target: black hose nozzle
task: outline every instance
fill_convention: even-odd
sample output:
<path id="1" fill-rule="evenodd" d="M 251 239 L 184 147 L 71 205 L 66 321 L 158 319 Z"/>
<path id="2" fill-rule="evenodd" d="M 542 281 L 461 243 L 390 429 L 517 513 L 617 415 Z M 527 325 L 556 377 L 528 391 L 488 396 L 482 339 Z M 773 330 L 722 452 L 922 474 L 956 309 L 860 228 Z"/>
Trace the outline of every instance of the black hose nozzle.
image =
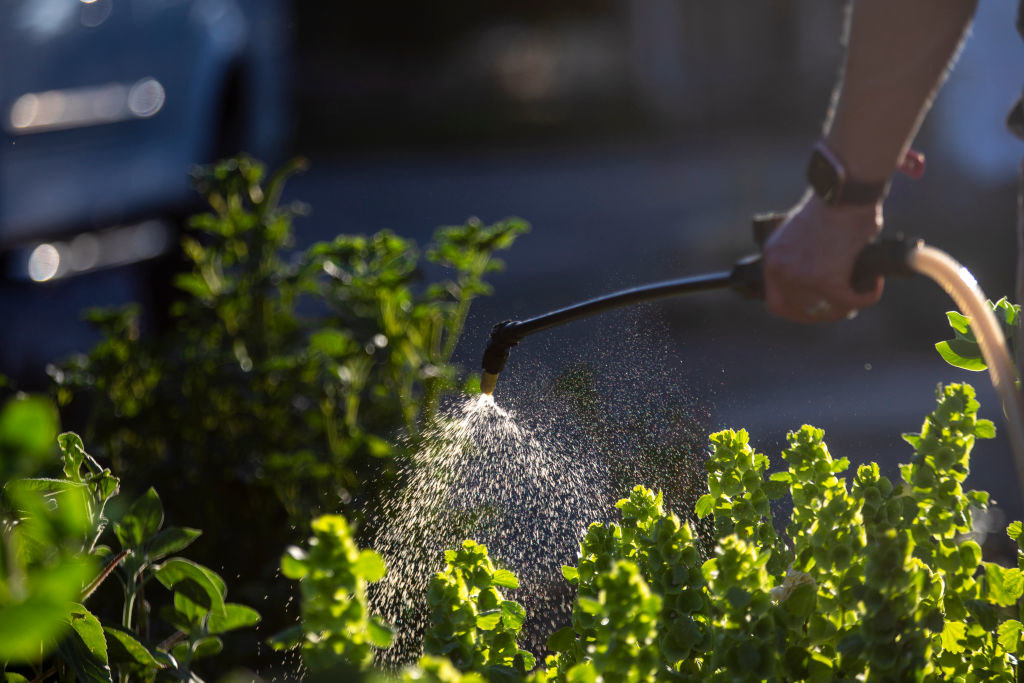
<path id="1" fill-rule="evenodd" d="M 514 332 L 519 322 L 508 320 L 496 324 L 492 329 L 491 335 L 483 356 L 482 363 L 481 390 L 484 394 L 491 395 L 495 388 L 498 376 L 502 371 L 508 359 L 511 347 L 517 345 L 521 337 Z"/>

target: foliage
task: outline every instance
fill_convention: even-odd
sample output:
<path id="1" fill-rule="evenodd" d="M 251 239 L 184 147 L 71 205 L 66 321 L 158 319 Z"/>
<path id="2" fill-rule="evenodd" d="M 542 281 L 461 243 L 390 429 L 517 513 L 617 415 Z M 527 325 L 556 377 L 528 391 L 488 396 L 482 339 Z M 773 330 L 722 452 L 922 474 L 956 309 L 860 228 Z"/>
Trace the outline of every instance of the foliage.
<path id="1" fill-rule="evenodd" d="M 517 638 L 527 615 L 519 603 L 504 598 L 499 588 L 516 589 L 519 585 L 518 579 L 508 569 L 496 569 L 488 556 L 487 547 L 466 539 L 461 548 L 445 551 L 446 567 L 431 579 L 427 597 L 431 615 L 431 624 L 424 637 L 424 651 L 431 655 L 445 655 L 459 670 L 484 672 L 498 667 L 523 672 L 534 667 L 535 659 L 531 653 L 518 647 Z"/>
<path id="2" fill-rule="evenodd" d="M 782 455 L 789 469 L 766 477 L 769 464 L 764 455 L 751 451 L 746 433 L 727 431 L 712 436 L 708 495 L 697 506 L 698 515 L 714 514 L 717 540 L 712 556 L 701 564 L 691 527 L 663 509 L 661 497 L 639 486 L 620 505 L 622 524 L 592 525 L 583 539 L 578 567 L 564 567 L 566 578 L 579 588 L 572 625 L 549 638 L 548 676 L 561 681 L 628 680 L 1015 680 L 1016 655 L 1021 647 L 1021 619 L 1006 619 L 1005 606 L 1015 607 L 1013 617 L 1020 617 L 1024 556 L 1016 569 L 981 562 L 981 549 L 964 535 L 971 529 L 971 508 L 987 506 L 987 493 L 962 490 L 974 441 L 995 435 L 992 422 L 976 419 L 978 404 L 970 387 L 952 384 L 938 391 L 938 404 L 918 433 L 905 436 L 915 450 L 910 463 L 901 466 L 902 484 L 894 487 L 874 463 L 860 467 L 850 484 L 837 476 L 848 468 L 848 462 L 831 458 L 820 430 L 806 426 L 789 435 L 789 447 Z M 784 543 L 773 530 L 767 500 L 789 493 L 794 505 Z M 1024 544 L 1021 524 L 1009 526 L 1010 537 Z M 781 552 L 789 565 L 773 569 Z"/>
<path id="3" fill-rule="evenodd" d="M 280 170 L 263 186 L 264 167 L 242 156 L 196 172 L 195 181 L 213 211 L 194 217 L 183 247 L 190 270 L 176 277 L 182 296 L 172 310 L 173 326 L 157 340 L 140 337 L 136 309 L 89 313 L 105 337 L 93 351 L 52 372 L 63 404 L 84 393 L 93 400 L 91 430 L 116 463 L 130 452 L 133 463 L 173 470 L 176 478 L 203 488 L 226 483 L 268 488 L 302 519 L 321 504 L 333 509 L 365 491 L 363 477 L 379 458 L 393 456 L 393 448 L 386 439 L 398 425 L 413 433 L 433 415 L 440 391 L 456 384 L 450 361 L 472 298 L 490 291 L 483 277 L 502 266 L 492 252 L 506 248 L 527 227 L 515 219 L 485 227 L 474 219 L 461 226 L 440 228 L 426 254 L 452 276 L 422 287 L 418 250 L 412 242 L 385 231 L 371 237 L 345 235 L 291 255 L 293 206 L 278 206 L 285 179 L 301 167 L 296 162 Z M 224 482 L 210 481 L 211 469 L 223 472 Z"/>
<path id="4" fill-rule="evenodd" d="M 196 171 L 195 181 L 211 210 L 193 218 L 183 248 L 187 270 L 176 278 L 181 297 L 172 307 L 170 325 L 158 336 L 143 335 L 138 308 L 89 313 L 104 337 L 92 351 L 50 371 L 60 404 L 89 415 L 86 430 L 90 443 L 128 477 L 124 488 L 141 493 L 152 479 L 161 481 L 176 519 L 205 527 L 207 536 L 197 551 L 201 560 L 252 578 L 241 587 L 247 600 L 266 599 L 283 606 L 286 596 L 274 592 L 272 581 L 280 549 L 295 540 L 288 524 L 303 525 L 322 511 L 343 511 L 357 523 L 394 474 L 393 459 L 403 453 L 401 443 L 415 443 L 419 429 L 430 422 L 443 391 L 458 386 L 456 370 L 451 361 L 471 300 L 490 291 L 484 277 L 502 266 L 493 252 L 507 248 L 527 226 L 515 218 L 487 226 L 476 220 L 437 230 L 433 243 L 422 251 L 412 242 L 387 231 L 371 236 L 346 236 L 293 251 L 292 222 L 300 207 L 279 204 L 286 178 L 302 166 L 293 162 L 265 181 L 263 166 L 242 156 Z M 241 527 L 261 529 L 262 544 L 237 531 Z M 439 277 L 426 282 L 427 269 Z"/>
<path id="5" fill-rule="evenodd" d="M 372 672 L 374 648 L 389 648 L 393 636 L 390 628 L 379 616 L 370 615 L 367 603 L 367 585 L 383 578 L 386 568 L 378 553 L 357 547 L 344 516 L 328 515 L 313 520 L 308 550 L 293 546 L 281 558 L 282 574 L 299 582 L 302 607 L 301 622 L 269 639 L 272 646 L 279 650 L 297 650 L 314 680 L 361 680 L 376 683 L 396 680 L 396 676 Z M 467 539 L 461 549 L 446 551 L 447 567 L 433 578 L 430 591 L 433 624 L 425 640 L 426 655 L 397 675 L 397 680 L 433 683 L 482 683 L 489 680 L 514 681 L 536 662 L 531 654 L 516 647 L 516 638 L 526 614 L 518 603 L 503 599 L 497 587 L 513 588 L 519 585 L 513 573 L 493 568 L 485 547 Z"/>
<path id="6" fill-rule="evenodd" d="M 955 333 L 954 339 L 936 343 L 935 347 L 944 360 L 956 367 L 973 371 L 984 371 L 987 367 L 973 332 L 970 328 L 970 318 L 957 311 L 950 311 L 946 313 L 948 321 Z M 1010 348 L 1011 358 L 1018 347 L 1020 305 L 1010 302 L 1004 297 L 995 303 L 987 301 L 988 305 L 996 315 Z"/>
<path id="7" fill-rule="evenodd" d="M 163 526 L 164 513 L 157 493 L 152 488 L 120 513 L 111 526 L 110 510 L 116 508 L 119 480 L 85 451 L 82 441 L 73 432 L 55 436 L 57 425 L 55 409 L 47 400 L 19 396 L 0 409 L 0 435 L 15 429 L 21 438 L 4 440 L 3 510 L 0 514 L 0 670 L 9 666 L 8 677 L 17 676 L 15 669 L 31 671 L 37 680 L 56 675 L 59 680 L 112 681 L 115 674 L 120 680 L 191 679 L 193 661 L 221 651 L 220 633 L 257 624 L 260 615 L 246 606 L 225 602 L 226 585 L 212 570 L 180 557 L 167 557 L 184 549 L 201 534 L 198 530 Z M 155 579 L 170 591 L 169 602 L 160 611 L 166 626 L 152 629 L 145 589 Z M 20 477 L 44 469 L 57 441 L 62 459 L 60 477 Z M 116 602 L 106 593 L 97 593 L 111 575 L 119 579 L 123 589 L 122 610 L 112 609 Z M 121 549 L 117 552 L 99 542 L 112 535 Z M 158 630 L 168 637 L 157 643 Z"/>
<path id="8" fill-rule="evenodd" d="M 386 648 L 391 644 L 392 631 L 379 617 L 368 615 L 366 588 L 368 583 L 380 580 L 385 575 L 385 566 L 381 557 L 373 550 L 360 550 L 353 539 L 347 521 L 341 515 L 326 515 L 313 520 L 308 551 L 295 546 L 289 547 L 281 560 L 282 574 L 301 583 L 301 623 L 274 637 L 271 642 L 276 649 L 299 648 L 305 664 L 314 672 L 349 667 L 359 670 L 367 667 L 373 660 L 373 647 Z"/>

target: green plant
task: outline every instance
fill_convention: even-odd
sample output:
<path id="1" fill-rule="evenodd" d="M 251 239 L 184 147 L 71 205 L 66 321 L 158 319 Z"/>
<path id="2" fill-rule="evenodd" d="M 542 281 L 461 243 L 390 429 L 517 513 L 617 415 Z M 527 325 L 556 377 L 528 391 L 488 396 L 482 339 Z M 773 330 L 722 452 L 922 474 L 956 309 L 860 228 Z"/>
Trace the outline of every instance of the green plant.
<path id="1" fill-rule="evenodd" d="M 413 242 L 386 231 L 372 236 L 345 236 L 298 251 L 292 249 L 292 221 L 300 207 L 279 205 L 285 179 L 302 166 L 293 162 L 265 180 L 263 166 L 242 156 L 196 171 L 195 182 L 211 210 L 193 218 L 183 248 L 187 269 L 176 278 L 181 297 L 171 309 L 171 325 L 159 337 L 142 334 L 138 308 L 88 313 L 104 337 L 93 350 L 51 371 L 59 403 L 89 414 L 85 431 L 90 444 L 127 476 L 123 487 L 137 493 L 159 479 L 174 518 L 206 528 L 205 539 L 194 548 L 200 560 L 252 578 L 239 589 L 249 602 L 271 597 L 272 604 L 286 604 L 273 581 L 279 550 L 295 540 L 289 524 L 300 525 L 324 511 L 341 511 L 358 523 L 397 474 L 393 462 L 431 421 L 443 392 L 461 385 L 452 358 L 471 300 L 490 291 L 484 277 L 502 266 L 494 252 L 508 247 L 527 226 L 515 218 L 487 226 L 476 220 L 437 230 L 433 243 L 421 251 Z M 260 528 L 263 543 L 254 544 L 238 528 Z M 271 628 L 283 626 L 286 616 L 270 613 Z M 429 282 L 424 276 L 424 260 L 439 277 Z"/>
<path id="2" fill-rule="evenodd" d="M 271 643 L 276 649 L 287 650 L 298 647 L 305 664 L 314 672 L 349 667 L 362 671 L 373 661 L 373 648 L 385 648 L 390 645 L 392 635 L 389 626 L 378 617 L 369 615 L 366 596 L 367 584 L 382 579 L 386 570 L 382 558 L 373 550 L 360 550 L 353 539 L 347 521 L 341 515 L 326 515 L 312 521 L 313 536 L 308 541 L 308 551 L 296 546 L 290 546 L 281 559 L 282 574 L 299 582 L 301 597 L 301 622 L 271 639 Z"/>
<path id="3" fill-rule="evenodd" d="M 499 588 L 519 588 L 518 578 L 508 569 L 496 569 L 488 556 L 487 547 L 467 539 L 459 549 L 445 551 L 446 568 L 431 579 L 427 596 L 431 617 L 431 624 L 424 637 L 424 650 L 428 655 L 444 655 L 460 670 L 486 672 L 496 669 L 507 669 L 524 673 L 535 666 L 535 658 L 531 653 L 518 647 L 517 638 L 527 615 L 519 603 L 504 598 Z"/>
<path id="4" fill-rule="evenodd" d="M 157 675 L 185 680 L 192 676 L 192 661 L 218 653 L 222 645 L 218 634 L 256 624 L 260 615 L 246 606 L 225 602 L 226 587 L 221 577 L 207 568 L 180 557 L 167 557 L 184 549 L 201 534 L 198 530 L 163 526 L 163 508 L 153 488 L 111 520 L 109 510 L 115 507 L 120 481 L 86 452 L 79 436 L 67 432 L 54 439 L 57 424 L 55 408 L 42 398 L 18 397 L 0 410 L 0 434 L 18 434 L 19 439 L 0 439 L 11 467 L 5 470 L 3 480 L 3 509 L 0 513 L 0 561 L 0 670 L 9 666 L 8 680 L 21 680 L 15 670 L 32 670 L 34 681 L 55 677 L 60 680 L 111 681 L 115 674 L 122 680 L 153 680 Z M 170 603 L 159 610 L 166 624 L 151 628 L 147 585 L 155 580 L 170 590 Z M 63 460 L 59 477 L 21 477 L 45 468 L 56 440 Z M 103 590 L 111 575 L 121 580 L 121 609 L 116 609 L 117 598 Z M 121 547 L 118 553 L 99 542 L 112 533 Z"/>
<path id="5" fill-rule="evenodd" d="M 623 514 L 622 525 L 592 525 L 582 543 L 579 565 L 563 571 L 579 590 L 572 626 L 551 636 L 548 672 L 556 680 L 714 680 L 1014 680 L 1021 633 L 1019 604 L 1024 585 L 1021 569 L 981 562 L 981 547 L 964 536 L 971 528 L 971 508 L 987 506 L 987 493 L 962 490 L 974 441 L 994 435 L 992 422 L 976 419 L 978 405 L 970 386 L 951 385 L 939 390 L 937 408 L 927 417 L 919 433 L 905 436 L 915 450 L 910 463 L 901 466 L 902 484 L 895 487 L 874 464 L 860 466 L 850 486 L 839 476 L 849 463 L 831 458 L 820 430 L 807 426 L 789 435 L 789 448 L 782 454 L 789 467 L 766 478 L 769 462 L 750 448 L 746 433 L 727 431 L 712 436 L 708 495 L 697 504 L 698 515 L 714 514 L 717 540 L 712 556 L 701 564 L 690 527 L 663 510 L 660 497 L 640 487 L 618 505 Z M 768 500 L 787 494 L 792 496 L 793 510 L 785 539 L 773 531 Z M 630 605 L 634 612 L 621 611 L 612 619 L 607 604 Z M 1021 525 L 1015 522 L 1009 527 L 1010 536 L 1021 543 Z M 644 599 L 643 586 L 661 601 Z M 645 621 L 640 618 L 641 605 L 648 605 Z"/>
<path id="6" fill-rule="evenodd" d="M 384 675 L 371 670 L 375 650 L 391 646 L 392 630 L 380 617 L 368 613 L 367 585 L 383 578 L 386 569 L 382 559 L 375 551 L 357 548 L 346 519 L 339 515 L 327 515 L 314 520 L 307 550 L 292 545 L 281 558 L 282 574 L 300 583 L 301 619 L 297 624 L 269 639 L 275 650 L 298 651 L 313 680 L 359 680 L 375 683 L 402 681 L 424 681 L 428 683 L 483 683 L 495 676 L 505 676 L 498 680 L 517 680 L 516 673 L 534 665 L 532 655 L 516 648 L 515 639 L 526 613 L 518 603 L 502 599 L 495 586 L 513 587 L 519 585 L 510 571 L 494 570 L 484 547 L 467 540 L 460 551 L 447 551 L 448 567 L 436 575 L 430 593 L 435 622 L 424 645 L 428 653 L 398 674 Z M 436 656 L 439 650 L 451 655 L 460 666 L 447 657 Z"/>
<path id="7" fill-rule="evenodd" d="M 955 334 L 953 339 L 936 343 L 935 347 L 944 360 L 955 367 L 973 371 L 981 371 L 988 369 L 974 335 L 970 327 L 970 318 L 957 311 L 948 311 L 946 315 L 949 323 Z M 988 305 L 996 315 L 1010 348 L 1011 357 L 1019 347 L 1019 325 L 1020 305 L 1012 303 L 1004 297 L 995 303 L 987 301 Z"/>
<path id="8" fill-rule="evenodd" d="M 99 571 L 99 562 L 82 551 L 93 544 L 96 533 L 90 514 L 88 495 L 84 487 L 65 485 L 64 480 L 53 480 L 52 487 L 43 480 L 27 480 L 23 478 L 44 468 L 50 459 L 58 428 L 57 412 L 49 401 L 35 397 L 19 396 L 6 403 L 0 411 L 0 480 L 3 485 L 3 500 L 0 515 L 0 665 L 35 662 L 52 653 L 71 624 L 72 612 L 84 598 L 85 588 Z M 86 630 L 93 626 L 77 618 L 74 623 Z M 52 505 L 63 488 L 60 505 Z"/>

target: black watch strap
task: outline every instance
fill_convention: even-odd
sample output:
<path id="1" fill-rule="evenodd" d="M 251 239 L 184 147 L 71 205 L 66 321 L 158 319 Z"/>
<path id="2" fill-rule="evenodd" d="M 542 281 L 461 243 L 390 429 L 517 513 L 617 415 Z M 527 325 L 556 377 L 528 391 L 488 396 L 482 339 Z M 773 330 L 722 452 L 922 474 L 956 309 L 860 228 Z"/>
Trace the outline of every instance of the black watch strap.
<path id="1" fill-rule="evenodd" d="M 813 150 L 807 168 L 807 180 L 817 196 L 830 205 L 871 205 L 882 199 L 887 194 L 889 181 L 864 182 L 849 178 L 844 166 L 837 156 L 828 149 L 823 143 L 819 142 Z"/>

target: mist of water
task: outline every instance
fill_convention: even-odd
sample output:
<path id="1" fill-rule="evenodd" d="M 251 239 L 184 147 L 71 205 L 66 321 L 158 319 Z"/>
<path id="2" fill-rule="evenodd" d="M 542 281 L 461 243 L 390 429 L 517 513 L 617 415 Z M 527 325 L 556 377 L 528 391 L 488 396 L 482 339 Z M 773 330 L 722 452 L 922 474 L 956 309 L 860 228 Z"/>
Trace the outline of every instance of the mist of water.
<path id="1" fill-rule="evenodd" d="M 541 656 L 547 635 L 570 622 L 573 592 L 559 571 L 562 564 L 576 564 L 580 540 L 590 522 L 617 519 L 614 503 L 638 483 L 665 491 L 666 504 L 687 518 L 704 480 L 705 410 L 678 388 L 678 373 L 649 326 L 637 328 L 609 320 L 616 337 L 595 335 L 604 342 L 591 349 L 584 364 L 554 357 L 556 371 L 534 362 L 528 371 L 508 372 L 499 383 L 499 405 L 491 396 L 474 396 L 452 402 L 409 449 L 412 453 L 398 479 L 406 483 L 384 505 L 367 544 L 382 554 L 389 568 L 385 578 L 370 588 L 371 609 L 396 627 L 395 645 L 379 654 L 379 664 L 389 668 L 412 662 L 420 653 L 422 635 L 428 623 L 426 591 L 431 575 L 444 568 L 443 552 L 469 537 L 487 546 L 496 564 L 512 570 L 520 578 L 520 587 L 508 596 L 522 603 L 529 614 L 519 644 Z"/>

